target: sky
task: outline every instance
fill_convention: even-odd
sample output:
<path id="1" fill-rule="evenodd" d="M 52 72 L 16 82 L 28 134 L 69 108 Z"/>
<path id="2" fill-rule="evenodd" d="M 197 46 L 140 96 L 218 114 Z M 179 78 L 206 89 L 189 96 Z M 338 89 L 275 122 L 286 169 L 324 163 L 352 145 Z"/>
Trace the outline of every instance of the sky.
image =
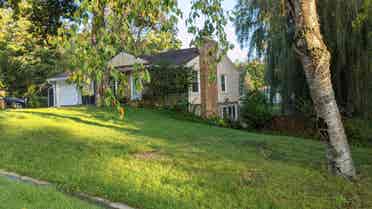
<path id="1" fill-rule="evenodd" d="M 194 35 L 187 32 L 187 28 L 185 22 L 186 18 L 187 18 L 191 8 L 191 0 L 178 0 L 179 7 L 183 13 L 183 19 L 180 19 L 178 23 L 178 37 L 182 42 L 182 48 L 188 48 L 191 41 Z M 228 56 L 230 57 L 232 61 L 246 61 L 247 59 L 247 49 L 241 49 L 240 46 L 241 45 L 237 42 L 237 38 L 235 32 L 235 28 L 232 22 L 230 22 L 226 25 L 225 29 L 225 33 L 226 31 L 228 41 L 235 46 L 234 49 L 233 49 L 228 52 Z M 227 11 L 231 11 L 234 7 L 236 3 L 236 0 L 224 0 L 222 5 L 225 10 Z M 202 23 L 201 21 L 200 24 Z"/>

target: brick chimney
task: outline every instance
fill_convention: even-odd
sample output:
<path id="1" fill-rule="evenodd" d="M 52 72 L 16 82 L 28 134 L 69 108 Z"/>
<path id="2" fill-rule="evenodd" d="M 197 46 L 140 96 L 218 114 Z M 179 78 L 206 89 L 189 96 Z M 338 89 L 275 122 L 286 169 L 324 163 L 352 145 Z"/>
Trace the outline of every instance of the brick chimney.
<path id="1" fill-rule="evenodd" d="M 208 118 L 218 116 L 218 100 L 217 77 L 217 55 L 216 53 L 218 45 L 215 41 L 209 38 L 204 38 L 199 50 L 200 56 L 199 55 L 200 73 L 200 84 L 201 106 L 201 116 L 204 118 Z"/>

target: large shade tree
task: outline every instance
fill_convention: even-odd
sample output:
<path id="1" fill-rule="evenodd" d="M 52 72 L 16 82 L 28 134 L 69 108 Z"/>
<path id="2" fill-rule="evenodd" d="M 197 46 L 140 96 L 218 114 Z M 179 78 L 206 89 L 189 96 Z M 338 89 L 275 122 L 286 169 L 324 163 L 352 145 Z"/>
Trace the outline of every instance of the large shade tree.
<path id="1" fill-rule="evenodd" d="M 372 98 L 370 93 L 372 86 L 370 78 L 372 74 L 372 62 L 370 58 L 372 51 L 371 31 L 372 25 L 372 0 L 352 0 L 348 1 L 328 0 L 317 0 L 317 6 L 321 32 L 325 42 L 332 55 L 330 68 L 335 91 L 336 98 L 342 113 L 349 116 L 366 117 L 372 117 Z M 250 46 L 250 58 L 264 58 L 266 63 L 266 76 L 271 86 L 283 95 L 283 112 L 290 113 L 303 110 L 297 105 L 290 105 L 299 101 L 310 101 L 310 96 L 301 62 L 296 58 L 296 54 L 292 49 L 292 43 L 294 32 L 293 28 L 288 27 L 288 17 L 284 15 L 285 7 L 277 1 L 249 0 L 239 0 L 236 6 L 236 18 L 234 22 L 237 27 L 237 33 L 240 43 Z"/>
<path id="2" fill-rule="evenodd" d="M 73 0 L 66 0 L 62 1 L 54 0 L 48 1 L 44 0 L 40 1 L 20 0 L 11 0 L 7 1 L 0 1 L 0 76 L 8 90 L 9 94 L 21 97 L 28 96 L 31 89 L 36 89 L 43 86 L 47 77 L 55 73 L 56 69 L 55 67 L 56 61 L 60 58 L 55 49 L 55 45 L 49 43 L 50 38 L 55 38 L 57 30 L 61 25 L 63 19 L 67 20 L 71 15 L 71 11 L 75 10 L 76 6 Z"/>
<path id="3" fill-rule="evenodd" d="M 64 68 L 73 72 L 72 80 L 81 85 L 88 84 L 94 81 L 96 85 L 96 103 L 98 106 L 105 105 L 113 105 L 120 109 L 119 103 L 116 96 L 108 86 L 110 78 L 113 78 L 121 84 L 120 87 L 125 88 L 127 79 L 124 75 L 113 69 L 109 62 L 113 56 L 122 51 L 132 54 L 135 56 L 157 52 L 166 49 L 179 47 L 179 42 L 175 37 L 175 25 L 179 11 L 177 7 L 176 1 L 163 1 L 153 0 L 149 1 L 139 0 L 132 1 L 96 0 L 93 1 L 83 0 L 80 5 L 79 9 L 75 14 L 76 18 L 75 21 L 67 23 L 65 29 L 60 31 L 61 36 L 58 41 L 61 51 L 65 58 Z M 139 82 L 137 82 L 139 89 L 143 85 L 143 81 L 149 81 L 149 76 L 146 70 L 140 65 L 134 65 L 135 70 L 134 73 Z"/>
<path id="4" fill-rule="evenodd" d="M 47 41 L 49 35 L 57 35 L 58 28 L 62 26 L 62 20 L 69 20 L 72 16 L 78 7 L 78 1 L 72 0 L 39 0 L 35 1 L 31 0 L 25 0 L 30 6 L 28 9 L 28 13 L 30 14 L 29 19 L 33 25 L 33 32 L 39 33 L 43 39 L 43 40 Z M 19 6 L 23 0 L 9 0 L 3 3 L 13 9 L 16 17 L 19 15 L 21 10 Z"/>
<path id="5" fill-rule="evenodd" d="M 28 89 L 32 86 L 38 86 L 45 82 L 45 80 L 54 70 L 54 65 L 58 55 L 54 51 L 52 46 L 45 44 L 46 41 L 39 32 L 37 28 L 32 21 L 32 4 L 24 0 L 17 3 L 17 11 L 12 6 L 5 4 L 0 9 L 0 63 L 1 61 L 0 70 L 4 82 L 10 94 L 13 94 L 17 96 L 24 96 Z"/>
<path id="6" fill-rule="evenodd" d="M 317 5 L 315 0 L 291 0 L 277 1 L 241 0 L 239 2 L 240 6 L 245 6 L 249 8 L 249 5 L 259 3 L 273 6 L 277 9 L 276 13 L 280 15 L 277 21 L 286 21 L 288 27 L 284 28 L 277 28 L 277 30 L 286 30 L 286 34 L 292 34 L 292 39 L 286 43 L 293 46 L 295 54 L 299 59 L 303 67 L 310 90 L 310 94 L 313 101 L 318 118 L 324 123 L 324 135 L 327 139 L 328 144 L 327 153 L 327 157 L 330 170 L 335 174 L 343 176 L 347 178 L 354 178 L 356 174 L 341 117 L 336 101 L 332 84 L 330 70 L 331 55 L 323 39 L 319 25 L 317 9 Z M 277 25 L 268 24 L 259 25 L 254 29 L 263 30 L 252 37 L 261 40 L 257 41 L 253 40 L 255 45 L 251 49 L 257 49 L 255 53 L 260 53 L 268 42 L 257 36 L 261 35 L 265 36 L 265 27 L 277 27 Z M 249 16 L 257 19 L 250 20 L 254 25 L 254 21 L 266 21 L 261 16 L 257 16 L 261 12 L 266 12 L 257 9 L 247 13 L 240 13 L 240 17 Z M 198 8 L 204 8 L 222 1 L 214 0 L 207 0 L 205 1 L 195 1 L 199 4 Z M 220 10 L 205 10 L 207 13 L 214 14 L 220 13 Z M 212 20 L 213 23 L 221 26 L 221 22 Z M 288 35 L 273 41 L 285 40 Z M 249 34 L 243 38 L 250 37 Z M 237 20 L 242 22 L 242 19 Z"/>

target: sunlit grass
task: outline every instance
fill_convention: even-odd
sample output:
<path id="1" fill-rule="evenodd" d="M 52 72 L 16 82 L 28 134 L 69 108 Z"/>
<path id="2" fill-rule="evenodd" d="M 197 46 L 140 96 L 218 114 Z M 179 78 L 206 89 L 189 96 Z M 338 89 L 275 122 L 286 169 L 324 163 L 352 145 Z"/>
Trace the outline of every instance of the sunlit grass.
<path id="1" fill-rule="evenodd" d="M 41 187 L 12 180 L 8 179 L 4 177 L 0 177 L 0 209 L 40 209 L 44 208 L 63 209 L 99 209 L 100 207 L 92 205 L 82 201 L 75 198 L 69 197 L 59 192 L 54 188 L 50 186 L 45 186 Z"/>
<path id="2" fill-rule="evenodd" d="M 328 175 L 324 165 L 324 146 L 316 141 L 280 136 L 261 135 L 174 119 L 159 111 L 127 108 L 125 121 L 120 121 L 115 113 L 90 107 L 24 110 L 0 112 L 0 168 L 51 181 L 66 190 L 79 191 L 101 196 L 116 201 L 121 201 L 138 208 L 215 208 L 259 208 L 365 208 L 372 207 L 372 148 L 357 148 L 352 151 L 361 177 L 360 183 L 351 183 Z"/>

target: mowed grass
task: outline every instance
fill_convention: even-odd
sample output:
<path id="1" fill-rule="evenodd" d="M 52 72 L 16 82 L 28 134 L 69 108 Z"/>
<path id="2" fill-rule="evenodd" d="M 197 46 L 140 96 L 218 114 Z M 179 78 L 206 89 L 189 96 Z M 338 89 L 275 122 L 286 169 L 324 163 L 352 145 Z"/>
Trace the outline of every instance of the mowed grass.
<path id="1" fill-rule="evenodd" d="M 69 197 L 57 191 L 52 187 L 40 187 L 8 179 L 4 177 L 0 177 L 0 209 L 41 209 L 45 208 L 60 209 L 82 209 L 86 208 L 93 209 L 99 209 L 99 207 L 91 205 L 75 198 Z"/>
<path id="2" fill-rule="evenodd" d="M 52 182 L 67 191 L 79 191 L 126 203 L 133 207 L 148 209 L 152 208 L 163 209 L 169 208 L 194 209 L 208 208 L 219 209 L 282 209 L 317 208 L 321 209 L 352 208 L 372 208 L 372 149 L 367 147 L 352 149 L 360 180 L 354 183 L 328 175 L 325 165 L 323 144 L 316 141 L 282 136 L 262 135 L 179 120 L 163 112 L 154 110 L 126 108 L 126 117 L 124 121 L 119 120 L 116 113 L 92 107 L 77 107 L 56 109 L 31 109 L 7 111 L 0 112 L 0 168 Z"/>

